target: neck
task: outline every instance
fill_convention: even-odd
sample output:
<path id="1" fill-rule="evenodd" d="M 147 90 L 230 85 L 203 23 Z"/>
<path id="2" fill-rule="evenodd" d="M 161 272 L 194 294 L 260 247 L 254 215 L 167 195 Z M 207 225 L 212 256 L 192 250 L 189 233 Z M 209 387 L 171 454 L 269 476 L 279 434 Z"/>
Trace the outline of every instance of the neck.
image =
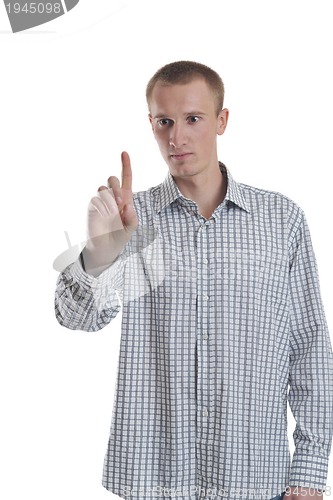
<path id="1" fill-rule="evenodd" d="M 200 214 L 207 219 L 209 219 L 216 208 L 221 204 L 225 197 L 227 189 L 227 179 L 223 176 L 217 163 L 216 168 L 209 173 L 205 172 L 192 176 L 184 178 L 174 178 L 177 185 L 183 196 L 194 201 L 197 205 Z"/>

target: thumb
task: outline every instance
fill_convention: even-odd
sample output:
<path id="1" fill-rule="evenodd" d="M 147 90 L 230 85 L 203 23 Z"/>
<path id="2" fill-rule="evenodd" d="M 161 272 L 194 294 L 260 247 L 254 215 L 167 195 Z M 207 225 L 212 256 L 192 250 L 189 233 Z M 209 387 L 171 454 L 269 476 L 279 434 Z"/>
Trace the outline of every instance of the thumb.
<path id="1" fill-rule="evenodd" d="M 132 204 L 126 204 L 123 209 L 123 212 L 122 217 L 123 223 L 126 228 L 127 229 L 133 231 L 138 225 L 138 220 L 137 215 L 134 208 Z"/>

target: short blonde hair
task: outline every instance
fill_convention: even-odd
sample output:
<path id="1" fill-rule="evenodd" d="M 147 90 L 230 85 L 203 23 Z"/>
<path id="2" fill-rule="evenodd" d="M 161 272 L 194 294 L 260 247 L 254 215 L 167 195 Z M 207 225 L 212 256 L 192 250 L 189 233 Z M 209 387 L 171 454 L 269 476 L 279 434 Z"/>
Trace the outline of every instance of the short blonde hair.
<path id="1" fill-rule="evenodd" d="M 175 61 L 177 62 L 170 63 L 160 68 L 149 81 L 146 90 L 146 98 L 149 109 L 150 107 L 150 102 L 153 90 L 157 83 L 164 85 L 186 84 L 197 78 L 202 78 L 210 88 L 216 100 L 217 116 L 223 107 L 224 97 L 224 84 L 220 76 L 213 70 L 209 67 L 203 64 L 191 61 Z"/>

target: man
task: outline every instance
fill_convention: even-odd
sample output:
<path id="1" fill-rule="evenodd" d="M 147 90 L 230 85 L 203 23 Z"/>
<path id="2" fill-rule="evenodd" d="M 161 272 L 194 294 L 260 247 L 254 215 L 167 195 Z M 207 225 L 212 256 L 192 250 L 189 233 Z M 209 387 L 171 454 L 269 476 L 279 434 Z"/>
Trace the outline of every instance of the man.
<path id="1" fill-rule="evenodd" d="M 211 68 L 194 62 L 180 61 L 164 66 L 152 77 L 146 89 L 151 127 L 169 171 L 166 180 L 158 186 L 133 195 L 131 165 L 128 153 L 122 152 L 122 181 L 112 175 L 91 201 L 88 210 L 88 240 L 80 259 L 66 268 L 59 277 L 56 296 L 57 321 L 68 328 L 95 331 L 107 325 L 123 306 L 122 329 L 118 376 L 108 449 L 105 456 L 103 486 L 119 496 L 146 499 L 156 497 L 239 499 L 321 498 L 325 487 L 332 436 L 332 350 L 320 295 L 315 259 L 304 214 L 298 206 L 283 195 L 237 183 L 217 156 L 217 136 L 225 133 L 229 111 L 223 107 L 224 89 L 222 80 Z M 295 452 L 290 465 L 287 431 L 287 400 L 297 422 L 294 434 Z"/>

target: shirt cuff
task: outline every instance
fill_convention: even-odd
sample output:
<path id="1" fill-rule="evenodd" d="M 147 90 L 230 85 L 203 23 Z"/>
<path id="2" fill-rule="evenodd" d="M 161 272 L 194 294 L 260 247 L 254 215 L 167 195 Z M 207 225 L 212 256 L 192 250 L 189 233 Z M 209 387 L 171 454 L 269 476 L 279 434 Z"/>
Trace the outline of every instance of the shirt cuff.
<path id="1" fill-rule="evenodd" d="M 320 490 L 325 490 L 326 482 L 327 482 L 329 458 L 321 456 L 309 454 L 305 452 L 299 452 L 295 451 L 292 462 L 291 467 L 289 485 L 292 486 L 300 486 Z"/>
<path id="2" fill-rule="evenodd" d="M 68 266 L 63 272 L 65 285 L 70 286 L 75 283 L 79 284 L 81 289 L 92 292 L 94 296 L 96 304 L 98 304 L 99 308 L 104 307 L 111 302 L 113 306 L 119 301 L 115 293 L 117 291 L 121 291 L 123 279 L 123 270 L 124 262 L 120 255 L 112 264 L 97 277 L 95 277 L 87 273 L 83 268 L 80 257 L 78 257 L 76 261 Z"/>

